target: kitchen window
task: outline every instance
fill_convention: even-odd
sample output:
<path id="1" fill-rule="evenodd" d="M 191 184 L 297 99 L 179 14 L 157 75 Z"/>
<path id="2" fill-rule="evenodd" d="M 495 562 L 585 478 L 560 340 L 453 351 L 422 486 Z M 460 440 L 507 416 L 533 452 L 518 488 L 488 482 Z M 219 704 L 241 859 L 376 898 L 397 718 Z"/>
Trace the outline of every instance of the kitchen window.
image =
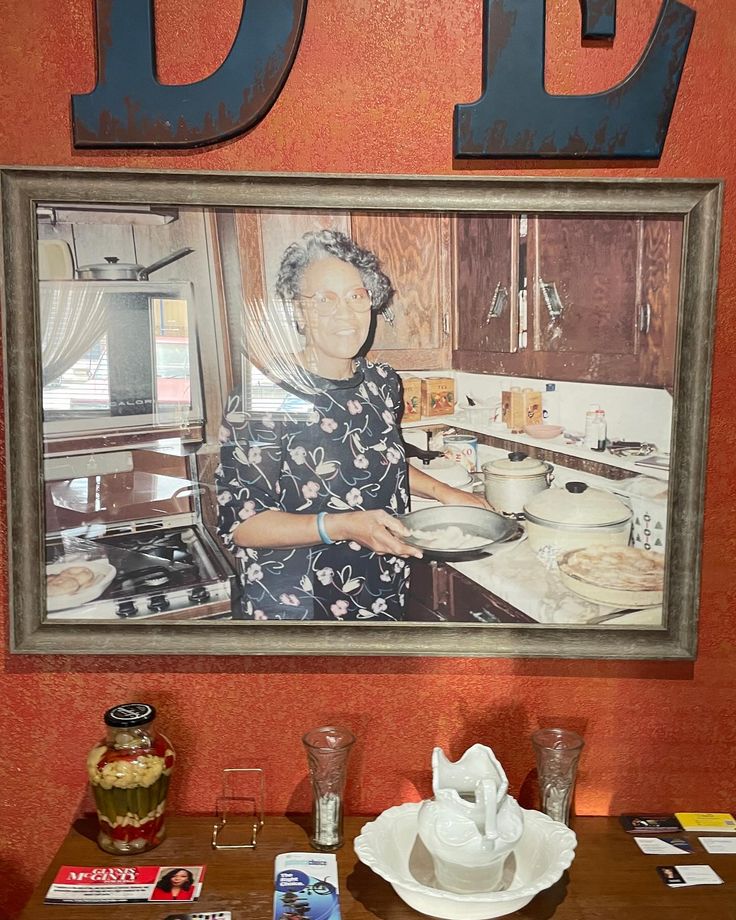
<path id="1" fill-rule="evenodd" d="M 191 288 L 184 284 L 143 282 L 41 281 L 41 303 L 44 435 L 47 442 L 79 436 L 102 435 L 110 431 L 140 432 L 190 428 L 203 422 L 202 389 Z"/>

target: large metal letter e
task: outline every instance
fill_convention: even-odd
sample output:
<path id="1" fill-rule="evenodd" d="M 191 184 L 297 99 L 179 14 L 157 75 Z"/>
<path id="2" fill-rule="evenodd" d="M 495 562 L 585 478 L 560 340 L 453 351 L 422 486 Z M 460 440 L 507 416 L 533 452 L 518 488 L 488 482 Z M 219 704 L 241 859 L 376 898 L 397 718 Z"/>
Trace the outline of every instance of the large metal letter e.
<path id="1" fill-rule="evenodd" d="M 484 0 L 484 31 L 483 92 L 476 103 L 456 105 L 454 117 L 454 153 L 457 158 L 656 158 L 661 155 L 694 23 L 695 11 L 676 0 L 664 0 L 657 22 L 642 57 L 626 79 L 608 91 L 589 95 L 549 95 L 544 88 L 544 37 L 546 0 Z M 615 0 L 582 0 L 584 38 L 613 38 L 615 19 Z"/>

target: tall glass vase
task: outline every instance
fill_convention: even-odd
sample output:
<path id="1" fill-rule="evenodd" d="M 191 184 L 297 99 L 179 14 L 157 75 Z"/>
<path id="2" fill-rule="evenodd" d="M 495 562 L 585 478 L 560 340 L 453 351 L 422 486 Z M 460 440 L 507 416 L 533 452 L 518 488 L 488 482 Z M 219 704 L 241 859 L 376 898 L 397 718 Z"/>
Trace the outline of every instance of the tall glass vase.
<path id="1" fill-rule="evenodd" d="M 571 804 L 579 759 L 584 743 L 583 739 L 574 732 L 557 728 L 544 728 L 532 734 L 532 742 L 535 750 L 542 811 L 554 820 L 568 825 Z"/>
<path id="2" fill-rule="evenodd" d="M 330 852 L 335 851 L 343 845 L 343 820 L 344 812 L 343 799 L 349 753 L 355 741 L 353 734 L 348 729 L 339 727 L 321 727 L 307 732 L 302 739 L 306 750 L 313 793 L 312 828 L 310 843 L 315 850 Z"/>

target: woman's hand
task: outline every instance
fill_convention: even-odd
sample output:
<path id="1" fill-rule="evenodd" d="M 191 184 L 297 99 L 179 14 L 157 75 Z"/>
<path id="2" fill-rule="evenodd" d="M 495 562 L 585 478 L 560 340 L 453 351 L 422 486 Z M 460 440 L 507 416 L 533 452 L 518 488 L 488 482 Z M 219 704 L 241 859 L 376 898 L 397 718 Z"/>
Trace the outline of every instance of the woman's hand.
<path id="1" fill-rule="evenodd" d="M 484 493 L 471 493 L 448 486 L 443 484 L 437 491 L 437 499 L 441 504 L 450 505 L 458 505 L 482 508 L 486 510 L 494 510 L 485 497 Z"/>
<path id="2" fill-rule="evenodd" d="M 396 518 L 381 509 L 372 511 L 350 512 L 326 515 L 323 519 L 323 526 L 328 536 L 334 541 L 353 541 L 378 553 L 404 557 L 411 556 L 422 559 L 422 551 L 403 542 L 400 538 L 409 534 L 408 529 Z"/>

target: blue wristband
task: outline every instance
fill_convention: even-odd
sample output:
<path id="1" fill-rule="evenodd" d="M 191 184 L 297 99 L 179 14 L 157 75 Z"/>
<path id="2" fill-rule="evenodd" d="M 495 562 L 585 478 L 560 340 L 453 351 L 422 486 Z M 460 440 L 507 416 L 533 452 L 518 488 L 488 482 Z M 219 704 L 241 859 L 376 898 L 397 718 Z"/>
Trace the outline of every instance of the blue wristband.
<path id="1" fill-rule="evenodd" d="M 325 529 L 323 520 L 327 512 L 321 512 L 316 515 L 317 528 L 319 536 L 323 544 L 329 545 L 335 543 L 328 535 Z"/>

